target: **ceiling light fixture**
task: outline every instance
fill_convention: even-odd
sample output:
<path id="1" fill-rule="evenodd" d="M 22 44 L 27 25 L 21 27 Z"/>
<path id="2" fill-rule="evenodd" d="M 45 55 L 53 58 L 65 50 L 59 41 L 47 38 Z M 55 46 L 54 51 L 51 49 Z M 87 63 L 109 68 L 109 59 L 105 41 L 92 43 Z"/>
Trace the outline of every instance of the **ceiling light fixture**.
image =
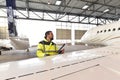
<path id="1" fill-rule="evenodd" d="M 82 9 L 86 9 L 90 6 L 86 5 L 82 7 Z"/>
<path id="2" fill-rule="evenodd" d="M 103 12 L 105 13 L 111 10 L 109 9 L 105 9 Z"/>
<path id="3" fill-rule="evenodd" d="M 51 4 L 49 0 L 47 3 L 50 4 Z"/>
<path id="4" fill-rule="evenodd" d="M 60 5 L 62 1 L 61 0 L 57 0 L 55 4 L 56 5 Z"/>

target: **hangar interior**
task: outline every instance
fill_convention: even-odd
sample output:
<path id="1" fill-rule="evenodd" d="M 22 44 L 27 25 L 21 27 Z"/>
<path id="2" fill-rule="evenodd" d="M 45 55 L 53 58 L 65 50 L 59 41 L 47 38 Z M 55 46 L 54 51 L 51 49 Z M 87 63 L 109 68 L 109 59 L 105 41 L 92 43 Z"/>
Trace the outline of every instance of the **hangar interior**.
<path id="1" fill-rule="evenodd" d="M 39 41 L 43 39 L 44 35 L 44 32 L 47 30 L 52 30 L 54 33 L 54 37 L 55 37 L 54 41 L 59 44 L 67 43 L 71 45 L 79 44 L 80 40 L 80 39 L 86 31 L 92 28 L 97 26 L 106 24 L 111 23 L 115 21 L 118 21 L 120 17 L 120 4 L 119 0 L 15 0 L 16 4 L 16 8 L 14 10 L 14 18 L 18 34 L 19 37 L 29 38 L 30 46 L 36 46 Z M 3 41 L 3 39 L 7 39 L 9 38 L 8 31 L 7 10 L 6 4 L 6 0 L 1 0 L 0 3 L 0 37 Z"/>
<path id="2" fill-rule="evenodd" d="M 119 11 L 120 7 L 119 0 L 15 0 L 16 2 L 16 11 L 15 18 L 18 19 L 29 19 L 34 20 L 57 21 L 65 22 L 78 23 L 89 24 L 93 24 L 97 25 L 104 24 L 108 22 L 119 20 Z M 6 9 L 6 2 L 5 0 L 1 0 L 0 3 L 0 5 L 1 11 L 6 12 L 4 9 Z M 0 17 L 6 17 L 4 16 L 0 15 L 2 16 Z"/>

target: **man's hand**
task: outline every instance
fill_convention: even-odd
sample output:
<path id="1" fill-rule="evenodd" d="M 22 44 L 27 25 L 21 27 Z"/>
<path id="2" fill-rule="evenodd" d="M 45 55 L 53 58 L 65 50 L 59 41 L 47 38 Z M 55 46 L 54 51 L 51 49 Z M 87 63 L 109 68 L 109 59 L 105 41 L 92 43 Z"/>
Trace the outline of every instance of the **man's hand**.
<path id="1" fill-rule="evenodd" d="M 50 56 L 50 54 L 45 54 L 45 56 Z"/>
<path id="2" fill-rule="evenodd" d="M 63 54 L 64 53 L 64 49 L 63 49 L 57 54 Z"/>
<path id="3" fill-rule="evenodd" d="M 64 53 L 64 49 L 62 49 L 61 51 L 62 55 Z"/>

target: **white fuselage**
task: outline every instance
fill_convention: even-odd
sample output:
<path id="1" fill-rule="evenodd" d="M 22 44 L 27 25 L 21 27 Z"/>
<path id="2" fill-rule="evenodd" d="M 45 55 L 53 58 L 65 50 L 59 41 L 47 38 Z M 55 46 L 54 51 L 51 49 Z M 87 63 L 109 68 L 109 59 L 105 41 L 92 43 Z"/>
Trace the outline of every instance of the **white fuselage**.
<path id="1" fill-rule="evenodd" d="M 120 43 L 120 22 L 115 22 L 113 23 L 101 26 L 96 27 L 91 29 L 87 31 L 83 37 L 81 38 L 81 42 L 89 44 L 95 44 L 110 45 L 119 45 Z"/>

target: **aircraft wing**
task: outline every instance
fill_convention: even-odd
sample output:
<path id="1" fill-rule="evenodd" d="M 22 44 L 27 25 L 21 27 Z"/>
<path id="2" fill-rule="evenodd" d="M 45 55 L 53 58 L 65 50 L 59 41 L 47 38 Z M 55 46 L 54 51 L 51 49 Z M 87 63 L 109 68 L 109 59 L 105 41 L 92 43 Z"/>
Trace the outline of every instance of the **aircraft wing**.
<path id="1" fill-rule="evenodd" d="M 17 38 L 11 37 L 13 38 L 9 38 L 11 42 L 11 43 L 14 47 L 15 49 L 20 50 L 24 50 L 29 48 L 29 41 L 26 37 L 26 39 L 22 38 Z"/>
<path id="2" fill-rule="evenodd" d="M 33 58 L 24 60 L 9 62 L 0 64 L 0 80 L 120 80 L 120 46 L 110 46 L 106 47 L 87 50 L 80 51 L 76 51 L 68 53 L 53 56 L 49 56 L 44 58 Z"/>

